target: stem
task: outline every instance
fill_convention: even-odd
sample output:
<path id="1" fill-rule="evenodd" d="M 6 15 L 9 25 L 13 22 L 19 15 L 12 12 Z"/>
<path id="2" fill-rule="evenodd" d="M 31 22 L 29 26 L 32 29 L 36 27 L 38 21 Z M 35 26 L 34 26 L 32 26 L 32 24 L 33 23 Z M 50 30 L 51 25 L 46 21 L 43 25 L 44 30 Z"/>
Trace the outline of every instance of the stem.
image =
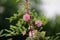
<path id="1" fill-rule="evenodd" d="M 26 13 L 30 14 L 29 13 L 28 2 L 28 0 L 25 0 L 26 8 Z"/>
<path id="2" fill-rule="evenodd" d="M 29 22 L 30 30 L 30 31 L 34 29 L 34 26 L 32 20 L 27 21 Z M 28 2 L 28 0 L 25 0 L 26 9 L 26 13 L 30 14 L 29 13 Z"/>

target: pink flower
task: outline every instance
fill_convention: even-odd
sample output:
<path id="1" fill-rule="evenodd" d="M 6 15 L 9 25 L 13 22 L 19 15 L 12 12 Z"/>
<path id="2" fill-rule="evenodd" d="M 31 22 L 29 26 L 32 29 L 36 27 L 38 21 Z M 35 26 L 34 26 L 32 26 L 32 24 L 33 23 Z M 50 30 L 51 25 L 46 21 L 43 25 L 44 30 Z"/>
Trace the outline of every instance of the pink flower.
<path id="1" fill-rule="evenodd" d="M 23 15 L 23 20 L 26 21 L 30 20 L 30 15 L 26 13 L 27 14 Z"/>
<path id="2" fill-rule="evenodd" d="M 29 31 L 29 37 L 33 36 L 32 35 L 32 31 Z"/>
<path id="3" fill-rule="evenodd" d="M 36 20 L 38 21 L 35 21 L 35 23 L 38 27 L 42 26 L 42 22 L 40 20 Z"/>

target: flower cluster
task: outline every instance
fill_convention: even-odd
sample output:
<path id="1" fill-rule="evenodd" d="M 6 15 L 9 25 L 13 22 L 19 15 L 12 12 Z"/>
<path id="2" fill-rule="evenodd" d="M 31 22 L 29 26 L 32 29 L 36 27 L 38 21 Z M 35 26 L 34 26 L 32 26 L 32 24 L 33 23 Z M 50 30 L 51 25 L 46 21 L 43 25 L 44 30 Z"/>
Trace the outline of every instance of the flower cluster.
<path id="1" fill-rule="evenodd" d="M 24 16 L 23 14 L 23 20 L 26 21 L 30 20 L 30 16 L 27 12 Z M 42 26 L 42 22 L 40 20 L 36 20 L 35 23 L 35 25 L 39 26 L 38 27 Z"/>
<path id="2" fill-rule="evenodd" d="M 31 19 L 29 14 L 27 12 L 24 16 L 23 14 L 23 20 L 26 21 L 27 21 Z M 42 26 L 42 22 L 40 20 L 36 20 L 35 23 L 35 25 L 39 27 Z M 32 31 L 29 31 L 29 35 L 30 37 L 34 34 L 33 33 Z"/>

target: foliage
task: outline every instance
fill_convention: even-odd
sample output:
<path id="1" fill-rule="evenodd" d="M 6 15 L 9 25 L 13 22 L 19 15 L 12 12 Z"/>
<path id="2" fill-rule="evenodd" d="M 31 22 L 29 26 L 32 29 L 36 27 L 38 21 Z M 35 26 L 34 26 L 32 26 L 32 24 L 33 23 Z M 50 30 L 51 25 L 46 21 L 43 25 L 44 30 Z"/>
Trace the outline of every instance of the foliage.
<path id="1" fill-rule="evenodd" d="M 9 32 L 4 36 L 11 36 L 21 34 L 26 35 L 28 35 L 27 31 L 28 33 L 30 31 L 29 26 L 29 22 L 24 20 L 23 17 L 26 13 L 26 6 L 25 5 L 21 5 L 22 7 L 22 9 L 21 10 L 17 10 L 17 13 L 13 13 L 15 14 L 9 18 L 5 18 L 8 20 L 9 20 L 11 25 L 10 26 L 10 30 L 5 29 L 5 31 Z M 43 27 L 41 27 L 45 25 L 48 23 L 48 19 L 42 14 L 43 15 L 39 15 L 38 12 L 37 12 L 34 10 L 30 11 L 32 10 L 29 10 L 30 20 L 31 18 L 32 24 L 33 24 L 35 29 L 31 31 L 34 31 L 35 30 L 36 31 L 37 29 L 36 36 L 38 36 L 38 38 L 42 38 L 40 37 L 44 38 L 46 32 L 44 31 L 40 31 L 44 28 Z M 39 27 L 36 25 L 35 26 L 35 21 L 38 20 L 42 22 L 41 26 L 42 25 L 42 26 Z M 28 3 L 29 6 L 32 4 Z M 33 33 L 34 33 L 35 32 L 33 32 Z M 26 34 L 24 34 L 24 33 L 25 33 Z M 34 34 L 34 36 L 35 36 L 35 35 Z M 33 37 L 32 36 L 32 38 L 33 38 Z"/>
<path id="2" fill-rule="evenodd" d="M 16 20 L 16 24 L 15 25 L 13 25 L 12 24 L 10 25 L 10 30 L 8 31 L 6 30 L 7 32 L 9 32 L 10 35 L 12 33 L 14 36 L 15 34 L 20 34 L 22 31 L 24 31 L 24 30 L 28 30 L 28 22 L 24 21 L 22 18 L 23 16 L 22 15 L 24 15 L 25 12 L 24 11 L 23 9 L 22 11 L 20 10 L 20 12 L 16 13 L 11 17 L 10 18 L 5 18 L 8 19 L 10 21 L 10 23 L 12 23 L 15 22 L 14 20 Z M 48 19 L 45 19 L 44 15 L 38 16 L 37 12 L 33 12 L 33 11 L 28 13 L 30 13 L 31 19 L 33 22 L 37 20 L 41 20 L 42 21 L 43 25 L 46 25 L 48 21 Z M 36 29 L 38 29 L 38 27 Z M 20 12 L 22 12 L 20 13 Z M 19 17 L 19 16 L 21 16 Z M 24 12 L 24 13 L 23 12 Z M 22 13 L 22 14 L 21 14 Z M 34 15 L 35 15 L 35 16 Z M 17 20 L 16 19 L 17 19 Z M 40 30 L 41 30 L 41 29 Z"/>

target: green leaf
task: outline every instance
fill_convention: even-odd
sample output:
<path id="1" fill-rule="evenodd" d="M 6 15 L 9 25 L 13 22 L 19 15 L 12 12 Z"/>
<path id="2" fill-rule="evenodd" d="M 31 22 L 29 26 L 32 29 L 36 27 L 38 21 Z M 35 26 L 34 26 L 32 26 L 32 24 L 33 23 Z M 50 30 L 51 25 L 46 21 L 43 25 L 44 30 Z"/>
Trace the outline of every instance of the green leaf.
<path id="1" fill-rule="evenodd" d="M 9 36 L 13 36 L 10 34 L 5 34 L 5 37 Z"/>
<path id="2" fill-rule="evenodd" d="M 6 29 L 4 30 L 10 33 L 13 31 L 11 31 Z"/>
<path id="3" fill-rule="evenodd" d="M 10 28 L 16 29 L 18 27 L 11 25 L 10 24 Z"/>
<path id="4" fill-rule="evenodd" d="M 44 27 L 40 27 L 40 31 L 39 29 L 40 32 L 43 28 Z"/>
<path id="5" fill-rule="evenodd" d="M 53 40 L 58 40 L 59 36 L 58 36 Z"/>
<path id="6" fill-rule="evenodd" d="M 44 31 L 40 32 L 40 37 L 44 38 L 46 33 L 47 32 Z"/>
<path id="7" fill-rule="evenodd" d="M 24 31 L 20 28 L 20 30 L 19 28 L 20 32 Z"/>
<path id="8" fill-rule="evenodd" d="M 45 40 L 49 40 L 50 37 L 48 36 L 49 37 L 45 37 Z"/>
<path id="9" fill-rule="evenodd" d="M 16 2 L 19 2 L 19 0 L 16 0 Z"/>
<path id="10" fill-rule="evenodd" d="M 0 36 L 3 32 L 3 31 L 2 29 L 0 32 Z"/>

